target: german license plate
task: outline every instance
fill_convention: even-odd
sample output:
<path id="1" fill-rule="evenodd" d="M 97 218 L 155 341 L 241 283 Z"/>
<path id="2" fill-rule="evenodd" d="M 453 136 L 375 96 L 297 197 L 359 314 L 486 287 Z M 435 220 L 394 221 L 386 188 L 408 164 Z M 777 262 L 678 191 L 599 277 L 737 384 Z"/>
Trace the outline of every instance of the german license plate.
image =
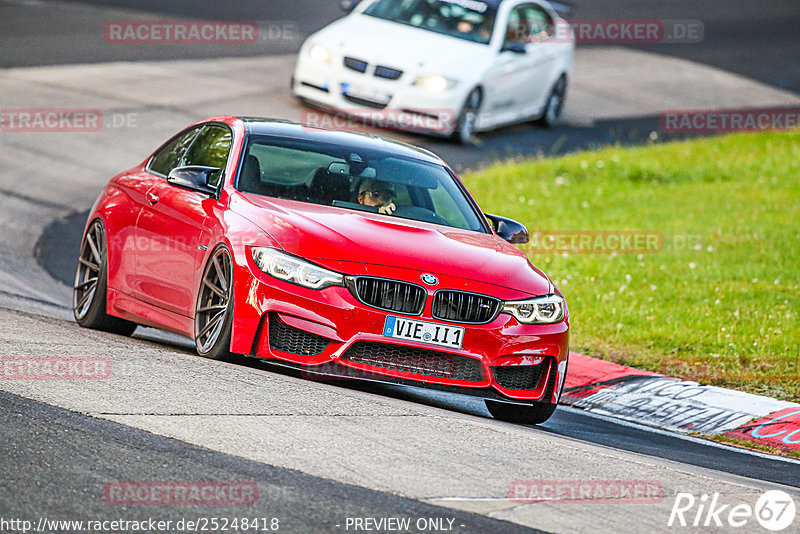
<path id="1" fill-rule="evenodd" d="M 462 347 L 465 328 L 438 324 L 387 315 L 383 331 L 384 336 L 458 349 Z"/>
<path id="2" fill-rule="evenodd" d="M 347 82 L 342 82 L 342 93 L 345 95 L 372 101 L 382 104 L 387 104 L 391 99 L 391 95 L 388 93 L 379 89 L 355 85 Z"/>

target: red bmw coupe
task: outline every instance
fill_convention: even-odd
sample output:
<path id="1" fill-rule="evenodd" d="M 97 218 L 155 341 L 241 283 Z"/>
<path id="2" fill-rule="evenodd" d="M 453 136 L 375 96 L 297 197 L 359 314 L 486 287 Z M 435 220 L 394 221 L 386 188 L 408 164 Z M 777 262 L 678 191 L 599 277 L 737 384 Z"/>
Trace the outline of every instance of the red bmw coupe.
<path id="1" fill-rule="evenodd" d="M 317 129 L 281 120 L 220 116 L 197 123 L 177 134 L 139 165 L 112 178 L 91 209 L 81 247 L 74 287 L 74 316 L 81 326 L 129 335 L 141 324 L 192 337 L 201 356 L 219 359 L 238 353 L 303 369 L 320 376 L 343 376 L 401 384 L 421 385 L 482 396 L 494 417 L 519 422 L 542 423 L 554 412 L 567 369 L 569 316 L 564 298 L 548 277 L 511 243 L 525 243 L 529 236 L 523 224 L 483 212 L 451 169 L 431 152 L 374 136 Z"/>

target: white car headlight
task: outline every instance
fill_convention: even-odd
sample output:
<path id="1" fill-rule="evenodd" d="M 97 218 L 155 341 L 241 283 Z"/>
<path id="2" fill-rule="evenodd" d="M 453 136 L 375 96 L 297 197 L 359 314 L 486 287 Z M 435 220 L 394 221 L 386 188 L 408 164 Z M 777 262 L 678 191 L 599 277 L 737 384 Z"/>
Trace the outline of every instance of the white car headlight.
<path id="1" fill-rule="evenodd" d="M 252 247 L 252 258 L 260 270 L 278 279 L 312 289 L 321 289 L 336 285 L 340 286 L 344 285 L 344 276 L 340 273 L 328 270 L 297 257 L 268 247 Z"/>
<path id="2" fill-rule="evenodd" d="M 551 324 L 559 322 L 564 318 L 564 299 L 556 295 L 548 295 L 520 301 L 508 301 L 503 303 L 502 313 L 506 313 L 515 317 L 520 323 L 527 324 Z"/>
<path id="3" fill-rule="evenodd" d="M 329 62 L 331 58 L 331 54 L 329 49 L 323 45 L 319 44 L 315 44 L 310 47 L 309 52 L 309 57 L 314 61 L 324 63 Z"/>
<path id="4" fill-rule="evenodd" d="M 442 92 L 455 86 L 457 82 L 456 81 L 445 77 L 441 75 L 431 75 L 429 76 L 420 76 L 414 81 L 414 85 L 425 89 L 431 92 L 438 93 Z"/>

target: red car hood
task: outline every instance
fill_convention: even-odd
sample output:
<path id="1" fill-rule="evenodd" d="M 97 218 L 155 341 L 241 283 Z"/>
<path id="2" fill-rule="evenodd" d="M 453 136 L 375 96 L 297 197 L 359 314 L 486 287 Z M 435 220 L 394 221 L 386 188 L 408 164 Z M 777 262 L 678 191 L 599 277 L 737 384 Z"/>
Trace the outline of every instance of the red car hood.
<path id="1" fill-rule="evenodd" d="M 259 226 L 280 244 L 286 251 L 335 269 L 333 262 L 346 262 L 401 267 L 417 271 L 457 277 L 496 285 L 535 295 L 547 294 L 554 291 L 549 280 L 543 272 L 531 265 L 523 252 L 495 235 L 451 228 L 439 225 L 308 203 L 243 194 L 241 202 L 235 201 L 232 208 Z"/>

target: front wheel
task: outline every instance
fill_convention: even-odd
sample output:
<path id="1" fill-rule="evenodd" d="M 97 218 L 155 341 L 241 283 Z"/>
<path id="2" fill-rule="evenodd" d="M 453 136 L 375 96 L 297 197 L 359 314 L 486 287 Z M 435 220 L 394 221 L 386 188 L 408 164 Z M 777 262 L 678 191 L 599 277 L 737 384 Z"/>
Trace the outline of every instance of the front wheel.
<path id="1" fill-rule="evenodd" d="M 474 135 L 474 130 L 481 102 L 481 94 L 480 90 L 476 88 L 471 91 L 467 97 L 457 120 L 455 128 L 452 134 L 452 139 L 461 144 L 467 144 L 471 143 Z"/>
<path id="2" fill-rule="evenodd" d="M 136 328 L 137 324 L 107 314 L 107 280 L 108 260 L 107 241 L 104 226 L 100 220 L 95 220 L 88 228 L 82 242 L 73 289 L 73 314 L 76 321 L 81 327 L 100 330 L 126 336 L 130 336 Z"/>
<path id="3" fill-rule="evenodd" d="M 545 104 L 544 110 L 541 117 L 537 122 L 542 125 L 547 127 L 551 127 L 555 125 L 560 117 L 565 102 L 567 83 L 566 77 L 563 74 L 557 81 L 552 88 Z"/>
<path id="4" fill-rule="evenodd" d="M 205 268 L 199 289 L 195 315 L 195 343 L 198 354 L 211 359 L 228 360 L 233 358 L 230 349 L 233 309 L 233 265 L 230 252 L 225 245 L 219 245 L 212 254 Z"/>
<path id="5" fill-rule="evenodd" d="M 501 420 L 514 423 L 529 424 L 541 424 L 550 418 L 553 414 L 558 404 L 548 403 L 536 403 L 529 405 L 500 402 L 490 400 L 486 400 L 485 403 L 488 410 L 494 418 Z"/>

